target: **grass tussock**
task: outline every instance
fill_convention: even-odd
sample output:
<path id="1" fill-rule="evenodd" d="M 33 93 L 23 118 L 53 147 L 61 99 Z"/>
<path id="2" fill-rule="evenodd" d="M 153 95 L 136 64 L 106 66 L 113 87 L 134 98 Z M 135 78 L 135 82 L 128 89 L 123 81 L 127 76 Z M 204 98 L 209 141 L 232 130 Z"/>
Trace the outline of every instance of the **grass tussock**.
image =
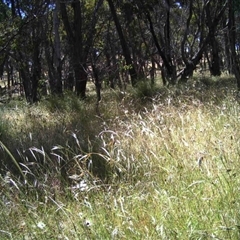
<path id="1" fill-rule="evenodd" d="M 79 101 L 75 96 L 67 95 L 62 99 L 46 99 L 37 106 L 27 106 L 22 103 L 14 102 L 2 108 L 0 131 L 2 167 L 0 182 L 0 202 L 1 206 L 0 231 L 0 239 L 240 239 L 240 198 L 238 193 L 240 181 L 239 169 L 240 147 L 240 136 L 239 132 L 240 108 L 231 80 L 227 79 L 228 84 L 215 83 L 215 79 L 210 79 L 211 83 L 194 78 L 187 86 L 154 89 L 152 96 L 149 88 L 145 91 L 143 86 L 129 93 L 114 92 L 107 90 L 103 93 L 103 99 L 99 107 L 101 115 L 97 114 L 95 106 L 91 99 L 86 102 Z M 143 94 L 139 100 L 139 91 Z"/>

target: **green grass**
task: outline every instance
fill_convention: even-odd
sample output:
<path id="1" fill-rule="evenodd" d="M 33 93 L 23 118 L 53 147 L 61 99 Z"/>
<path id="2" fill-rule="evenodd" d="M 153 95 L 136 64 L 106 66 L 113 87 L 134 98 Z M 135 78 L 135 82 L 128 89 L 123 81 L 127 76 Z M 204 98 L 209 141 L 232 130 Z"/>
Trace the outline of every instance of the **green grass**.
<path id="1" fill-rule="evenodd" d="M 240 157 L 240 108 L 233 85 L 227 78 L 227 84 L 215 82 L 207 86 L 194 79 L 186 86 L 168 88 L 154 89 L 154 94 L 149 99 L 149 87 L 146 96 L 139 100 L 139 90 L 144 94 L 143 87 L 130 93 L 120 93 L 107 90 L 103 91 L 103 99 L 99 106 L 100 116 L 96 113 L 94 99 L 90 98 L 89 102 L 81 102 L 75 96 L 67 95 L 62 99 L 46 99 L 37 106 L 28 106 L 18 102 L 10 102 L 2 111 L 0 129 L 7 139 L 1 137 L 2 147 L 1 156 L 3 160 L 0 184 L 0 239 L 195 239 L 240 239 L 240 198 L 239 191 L 240 177 L 239 173 Z M 19 164 L 20 170 L 13 167 L 15 161 Z M 25 176 L 27 183 L 21 177 L 21 173 Z"/>

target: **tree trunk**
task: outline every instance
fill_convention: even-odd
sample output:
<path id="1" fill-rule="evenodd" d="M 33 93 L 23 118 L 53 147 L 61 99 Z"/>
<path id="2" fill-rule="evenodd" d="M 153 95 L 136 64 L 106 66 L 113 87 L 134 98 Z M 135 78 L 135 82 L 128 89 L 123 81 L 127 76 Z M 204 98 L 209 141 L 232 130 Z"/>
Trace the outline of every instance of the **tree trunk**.
<path id="1" fill-rule="evenodd" d="M 38 35 L 39 34 L 36 30 L 37 28 L 35 29 L 33 29 L 33 37 L 34 41 L 33 46 L 33 60 L 31 72 L 31 83 L 32 81 L 31 88 L 31 98 L 32 96 L 31 102 L 34 103 L 38 101 L 39 100 L 37 94 L 38 96 L 38 85 L 39 81 L 41 78 L 41 68 L 40 49 L 40 42 L 41 40 Z"/>
<path id="2" fill-rule="evenodd" d="M 117 30 L 122 48 L 123 54 L 128 68 L 129 72 L 131 78 L 132 86 L 135 86 L 137 82 L 137 77 L 138 79 L 137 73 L 133 64 L 130 52 L 126 41 L 120 23 L 112 0 L 107 0 L 109 5 L 110 10 Z"/>
<path id="3" fill-rule="evenodd" d="M 80 96 L 81 99 L 85 99 L 86 97 L 86 90 L 87 80 L 87 76 L 86 67 L 87 69 L 86 63 L 80 64 L 82 63 L 77 63 L 79 64 L 75 64 L 73 68 L 74 68 L 75 79 L 76 83 L 75 88 L 77 95 Z"/>
<path id="4" fill-rule="evenodd" d="M 218 43 L 215 37 L 216 36 L 212 36 L 211 41 L 210 39 L 212 51 L 211 56 L 210 68 L 210 72 L 212 76 L 220 76 L 221 74 L 220 62 L 219 51 Z"/>
<path id="5" fill-rule="evenodd" d="M 152 55 L 151 60 L 151 67 L 149 71 L 151 82 L 152 85 L 154 85 L 155 81 L 155 76 L 156 70 L 154 58 Z"/>
<path id="6" fill-rule="evenodd" d="M 83 32 L 82 3 L 79 1 L 72 1 L 71 5 L 73 12 L 73 21 L 70 25 L 69 19 L 66 8 L 66 3 L 60 1 L 60 8 L 62 16 L 63 23 L 67 34 L 68 42 L 70 49 L 70 54 L 72 67 L 74 72 L 75 82 L 75 90 L 78 96 L 80 96 L 83 100 L 86 96 L 87 74 L 87 59 L 89 51 L 92 46 L 95 34 L 95 28 L 97 20 L 97 12 L 104 0 L 97 0 L 94 10 L 92 14 L 92 19 L 88 27 L 89 27 L 88 31 Z"/>
<path id="7" fill-rule="evenodd" d="M 163 63 L 162 70 L 162 74 L 164 86 L 168 81 L 171 84 L 175 84 L 177 79 L 176 72 L 176 68 L 173 64 L 171 58 L 169 60 L 169 56 L 167 56 L 166 53 L 162 49 L 157 38 L 157 36 L 155 32 L 152 20 L 149 12 L 147 10 L 145 13 L 147 19 L 149 23 L 150 32 L 151 32 L 153 39 L 154 42 L 159 54 L 162 59 Z M 169 53 L 167 54 L 169 55 Z"/>
<path id="8" fill-rule="evenodd" d="M 66 3 L 60 2 L 60 8 L 62 16 L 63 23 L 67 34 L 68 42 L 68 43 L 70 47 L 70 57 L 75 79 L 75 90 L 78 96 L 80 96 L 83 100 L 86 96 L 86 86 L 87 82 L 86 63 L 84 60 L 86 59 L 85 52 L 84 54 L 83 49 L 82 16 L 81 4 L 80 1 L 75 1 L 71 4 L 73 11 L 73 23 L 71 28 L 66 8 Z"/>
<path id="9" fill-rule="evenodd" d="M 210 10 L 210 4 L 207 4 L 206 11 L 207 25 L 209 29 L 209 45 L 211 48 L 210 56 L 209 67 L 211 75 L 216 76 L 220 76 L 221 74 L 220 64 L 219 49 L 217 40 L 215 36 L 215 31 L 213 31 L 214 28 L 212 27 L 213 25 L 212 19 L 214 19 Z M 222 4 L 221 0 L 220 3 L 221 4 Z"/>
<path id="10" fill-rule="evenodd" d="M 33 50 L 30 57 L 31 58 L 31 62 L 30 63 L 29 59 L 24 57 L 25 55 L 21 50 L 18 52 L 19 56 L 18 58 L 22 60 L 19 60 L 19 70 L 21 77 L 23 81 L 23 86 L 27 102 L 31 104 L 35 103 L 39 100 L 38 97 L 38 85 L 39 81 L 41 78 L 41 64 L 40 47 L 40 43 L 41 39 L 38 37 L 37 26 L 36 29 L 32 29 L 32 40 L 34 41 L 32 47 Z"/>
<path id="11" fill-rule="evenodd" d="M 229 0 L 228 2 L 229 6 L 229 13 L 228 11 L 229 16 L 228 29 L 229 37 L 230 49 L 232 62 L 233 66 L 233 70 L 235 77 L 237 81 L 237 88 L 239 92 L 240 90 L 240 70 L 239 61 L 236 52 L 236 33 L 235 16 L 233 2 L 233 0 Z"/>
<path id="12" fill-rule="evenodd" d="M 226 61 L 225 65 L 229 74 L 234 74 L 233 71 L 233 66 L 230 52 L 229 45 L 230 47 L 229 38 L 229 32 L 225 32 L 227 33 L 224 33 L 224 42 L 225 46 L 224 44 L 225 54 L 225 63 Z"/>
<path id="13" fill-rule="evenodd" d="M 23 87 L 25 95 L 26 101 L 29 103 L 31 103 L 31 81 L 29 77 L 28 70 L 22 66 L 21 68 L 20 66 L 19 72 L 21 76 L 23 84 Z"/>
<path id="14" fill-rule="evenodd" d="M 192 76 L 193 72 L 200 61 L 202 57 L 207 45 L 209 44 L 211 40 L 211 36 L 214 36 L 216 29 L 217 26 L 223 15 L 224 14 L 227 7 L 227 6 L 226 2 L 219 11 L 214 18 L 212 18 L 210 23 L 208 23 L 208 32 L 205 38 L 200 41 L 200 44 L 198 52 L 190 59 L 185 59 L 185 63 L 186 61 L 187 63 L 185 67 L 181 72 L 180 74 L 181 78 L 179 81 L 180 83 L 182 82 L 186 82 L 189 77 Z M 204 10 L 210 15 L 209 13 L 210 5 L 210 1 L 208 1 L 205 6 Z"/>
<path id="15" fill-rule="evenodd" d="M 59 31 L 60 21 L 58 15 L 60 8 L 59 1 L 57 0 L 55 2 L 56 6 L 53 13 L 53 20 L 54 38 L 54 54 L 53 58 L 54 74 L 54 82 L 52 88 L 52 92 L 58 94 L 62 94 L 62 76 L 61 71 L 62 73 L 61 54 L 61 48 Z"/>
<path id="16" fill-rule="evenodd" d="M 87 81 L 86 64 L 85 60 L 86 58 L 85 54 L 83 51 L 83 40 L 82 23 L 83 25 L 82 18 L 82 12 L 81 5 L 80 1 L 74 1 L 73 3 L 72 1 L 72 6 L 74 15 L 73 20 L 73 31 L 74 35 L 73 40 L 73 46 L 72 50 L 73 58 L 73 67 L 75 75 L 75 80 L 76 82 L 75 89 L 78 96 L 83 99 L 86 98 L 86 87 Z"/>

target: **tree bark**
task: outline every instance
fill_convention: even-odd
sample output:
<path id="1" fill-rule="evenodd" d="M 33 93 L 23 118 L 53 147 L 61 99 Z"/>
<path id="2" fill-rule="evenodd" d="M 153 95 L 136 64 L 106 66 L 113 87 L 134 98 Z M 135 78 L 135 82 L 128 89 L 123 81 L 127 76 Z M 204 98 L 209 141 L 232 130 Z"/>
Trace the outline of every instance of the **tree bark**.
<path id="1" fill-rule="evenodd" d="M 86 98 L 87 73 L 86 72 L 84 68 L 85 65 L 86 67 L 86 63 L 83 61 L 85 57 L 83 52 L 82 25 L 82 14 L 81 5 L 80 1 L 75 1 L 73 2 L 72 2 L 71 6 L 73 10 L 73 27 L 71 27 L 71 26 L 66 8 L 66 3 L 62 2 L 60 2 L 60 8 L 62 16 L 63 23 L 67 34 L 68 43 L 70 47 L 70 55 L 72 67 L 74 72 L 75 80 L 75 90 L 78 96 L 79 96 L 83 99 Z"/>
<path id="2" fill-rule="evenodd" d="M 90 23 L 89 28 L 87 32 L 83 32 L 83 28 L 82 7 L 80 1 L 72 1 L 71 5 L 73 12 L 73 21 L 71 26 L 67 12 L 66 7 L 66 3 L 60 1 L 60 8 L 62 16 L 63 23 L 67 34 L 68 42 L 70 48 L 71 62 L 75 77 L 75 90 L 78 96 L 83 99 L 86 98 L 86 88 L 88 75 L 87 72 L 87 59 L 90 48 L 92 48 L 93 41 L 95 34 L 95 28 L 97 20 L 97 12 L 102 4 L 104 0 L 99 0 L 96 4 L 92 15 L 92 19 Z M 84 40 L 84 35 L 86 37 Z"/>
<path id="3" fill-rule="evenodd" d="M 52 92 L 57 94 L 61 94 L 63 93 L 62 84 L 62 73 L 61 54 L 61 48 L 59 30 L 60 22 L 58 14 L 59 14 L 60 10 L 60 4 L 58 0 L 56 0 L 55 3 L 56 6 L 53 13 L 53 21 L 54 41 L 54 45 L 53 64 L 53 69 L 54 81 L 52 84 Z"/>
<path id="4" fill-rule="evenodd" d="M 211 53 L 211 60 L 209 68 L 210 66 L 210 72 L 212 76 L 220 76 L 221 74 L 220 62 L 219 49 L 218 43 L 214 35 L 212 36 L 211 37 L 210 43 L 212 52 Z"/>
<path id="5" fill-rule="evenodd" d="M 186 81 L 193 73 L 193 72 L 197 65 L 200 61 L 205 50 L 207 45 L 210 43 L 212 35 L 215 34 L 216 28 L 223 15 L 224 14 L 227 7 L 227 3 L 226 2 L 216 15 L 208 26 L 208 32 L 206 37 L 205 38 L 201 38 L 198 51 L 192 58 L 188 60 L 186 58 L 187 63 L 185 67 L 181 72 L 180 75 L 181 77 L 180 82 L 186 82 Z M 208 11 L 208 10 L 210 7 L 210 1 L 208 1 L 203 9 L 203 11 Z"/>
<path id="6" fill-rule="evenodd" d="M 147 10 L 144 12 L 149 24 L 150 32 L 151 32 L 153 39 L 154 42 L 159 54 L 162 59 L 163 63 L 162 70 L 162 75 L 164 84 L 168 82 L 167 81 L 171 84 L 175 84 L 176 82 L 177 77 L 176 74 L 176 67 L 173 65 L 171 57 L 169 55 L 170 53 L 168 52 L 168 56 L 162 49 L 160 45 L 156 34 L 154 28 L 152 20 L 149 12 Z M 162 42 L 164 42 L 163 39 Z M 168 22 L 167 25 L 169 24 Z M 166 72 L 165 70 L 166 68 Z M 168 36 L 168 33 L 167 34 Z M 169 39 L 169 36 L 168 37 Z"/>
<path id="7" fill-rule="evenodd" d="M 215 31 L 209 31 L 209 45 L 211 48 L 210 56 L 209 67 L 211 75 L 216 76 L 220 76 L 221 74 L 220 64 L 219 49 L 217 40 L 215 36 Z M 210 10 L 210 4 L 209 7 L 206 7 L 206 20 L 209 29 L 211 29 L 213 16 Z"/>
<path id="8" fill-rule="evenodd" d="M 237 83 L 237 87 L 239 93 L 240 90 L 240 70 L 239 61 L 236 52 L 236 31 L 235 16 L 233 2 L 233 0 L 228 0 L 228 14 L 229 18 L 228 25 L 228 29 L 230 48 L 230 52 L 233 66 L 233 70 Z"/>
<path id="9" fill-rule="evenodd" d="M 135 86 L 137 82 L 137 77 L 138 79 L 137 73 L 133 64 L 130 52 L 126 41 L 117 15 L 114 4 L 112 0 L 107 0 L 109 5 L 114 22 L 117 30 L 122 48 L 123 54 L 128 68 L 129 72 L 131 78 L 132 86 Z"/>

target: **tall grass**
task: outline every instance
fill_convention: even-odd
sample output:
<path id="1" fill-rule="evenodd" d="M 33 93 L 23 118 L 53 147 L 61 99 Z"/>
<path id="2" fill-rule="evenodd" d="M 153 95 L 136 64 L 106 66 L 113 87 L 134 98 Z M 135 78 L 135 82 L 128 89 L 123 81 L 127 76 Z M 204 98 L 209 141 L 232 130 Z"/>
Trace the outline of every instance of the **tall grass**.
<path id="1" fill-rule="evenodd" d="M 240 217 L 239 212 L 240 198 L 238 193 L 240 180 L 239 171 L 239 155 L 240 136 L 239 132 L 240 108 L 232 85 L 219 85 L 218 89 L 194 79 L 188 85 L 176 88 L 153 90 L 159 92 L 151 98 L 136 99 L 140 92 L 127 93 L 105 92 L 99 108 L 101 115 L 97 115 L 93 104 L 85 103 L 69 95 L 65 97 L 64 103 L 59 99 L 51 99 L 34 107 L 22 106 L 17 109 L 8 109 L 5 115 L 1 117 L 2 122 L 6 121 L 14 127 L 9 129 L 8 142 L 2 141 L 6 149 L 2 148 L 2 155 L 8 163 L 3 169 L 0 182 L 1 209 L 0 239 L 240 239 Z M 20 175 L 11 170 L 11 166 L 16 161 L 26 179 L 24 182 Z"/>

